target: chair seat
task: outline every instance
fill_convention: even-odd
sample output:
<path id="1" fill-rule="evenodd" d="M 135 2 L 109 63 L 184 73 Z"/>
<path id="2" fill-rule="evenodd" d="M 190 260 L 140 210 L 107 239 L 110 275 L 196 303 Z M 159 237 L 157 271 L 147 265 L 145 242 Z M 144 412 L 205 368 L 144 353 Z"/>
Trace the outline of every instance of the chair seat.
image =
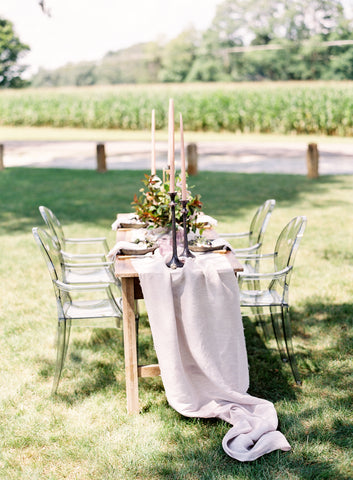
<path id="1" fill-rule="evenodd" d="M 116 306 L 111 301 L 107 299 L 101 300 L 79 301 L 66 302 L 63 306 L 64 312 L 66 318 L 75 319 L 86 319 L 95 318 L 114 317 L 121 316 L 121 314 Z M 116 302 L 119 304 L 119 301 Z"/>
<path id="2" fill-rule="evenodd" d="M 109 270 L 102 268 L 96 268 L 94 269 L 66 269 L 64 274 L 66 283 L 78 284 L 83 283 L 116 283 L 116 280 L 113 276 Z"/>
<path id="3" fill-rule="evenodd" d="M 241 290 L 240 293 L 240 302 L 241 306 L 278 306 L 287 305 L 282 299 L 282 297 L 274 290 Z"/>

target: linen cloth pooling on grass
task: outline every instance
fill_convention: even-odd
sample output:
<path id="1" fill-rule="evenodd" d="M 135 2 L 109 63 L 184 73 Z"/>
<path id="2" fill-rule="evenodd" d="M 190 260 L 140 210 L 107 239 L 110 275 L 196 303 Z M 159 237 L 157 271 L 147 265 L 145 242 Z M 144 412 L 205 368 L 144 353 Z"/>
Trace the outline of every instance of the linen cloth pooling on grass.
<path id="1" fill-rule="evenodd" d="M 167 399 L 170 405 L 181 414 L 191 417 L 217 417 L 226 421 L 233 425 L 223 440 L 223 448 L 228 455 L 240 461 L 250 461 L 277 449 L 290 450 L 290 446 L 283 434 L 276 430 L 278 423 L 276 411 L 271 402 L 251 396 L 246 393 L 249 385 L 249 376 L 246 347 L 240 310 L 238 285 L 234 273 L 227 260 L 218 254 L 206 254 L 193 259 L 187 259 L 183 268 L 173 270 L 168 268 L 161 256 L 156 255 L 150 259 L 134 260 L 133 264 L 139 275 Z"/>

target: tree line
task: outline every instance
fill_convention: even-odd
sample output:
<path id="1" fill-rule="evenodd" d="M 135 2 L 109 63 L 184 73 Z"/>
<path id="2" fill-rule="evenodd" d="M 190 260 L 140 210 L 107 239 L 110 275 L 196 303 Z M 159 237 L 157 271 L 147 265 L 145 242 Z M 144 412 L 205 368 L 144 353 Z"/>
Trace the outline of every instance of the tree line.
<path id="1" fill-rule="evenodd" d="M 30 80 L 33 86 L 50 86 L 170 82 L 196 82 L 276 80 L 336 80 L 353 79 L 353 22 L 345 8 L 342 0 L 224 0 L 218 6 L 210 27 L 203 32 L 190 27 L 168 42 L 156 41 L 134 45 L 126 49 L 107 53 L 100 61 L 69 64 L 54 70 L 41 70 Z"/>

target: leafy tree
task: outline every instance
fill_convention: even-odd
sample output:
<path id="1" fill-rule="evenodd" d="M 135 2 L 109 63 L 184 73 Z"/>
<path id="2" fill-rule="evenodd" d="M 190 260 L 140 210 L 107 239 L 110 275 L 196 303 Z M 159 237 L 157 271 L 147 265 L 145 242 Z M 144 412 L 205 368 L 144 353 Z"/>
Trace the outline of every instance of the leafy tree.
<path id="1" fill-rule="evenodd" d="M 218 7 L 210 29 L 217 33 L 220 45 L 227 46 L 241 45 L 245 43 L 262 44 L 269 43 L 275 39 L 286 39 L 292 41 L 299 41 L 310 38 L 315 35 L 327 36 L 338 28 L 345 21 L 344 12 L 341 0 L 225 0 Z"/>
<path id="2" fill-rule="evenodd" d="M 27 83 L 20 77 L 26 68 L 26 66 L 22 66 L 18 64 L 18 60 L 23 56 L 23 54 L 29 50 L 29 46 L 21 42 L 14 32 L 13 23 L 3 18 L 0 18 L 0 87 L 13 87 L 17 88 L 23 86 Z"/>
<path id="3" fill-rule="evenodd" d="M 346 18 L 342 0 L 224 0 L 218 6 L 213 20 L 209 28 L 202 33 L 190 28 L 168 42 L 160 41 L 134 45 L 126 49 L 108 53 L 101 61 L 94 64 L 81 64 L 66 66 L 51 72 L 40 72 L 32 82 L 57 85 L 72 85 L 156 82 L 223 81 L 259 80 L 344 79 L 353 79 L 353 46 L 329 46 L 322 43 L 327 41 L 353 39 L 353 30 L 352 19 Z M 255 48 L 262 45 L 262 51 Z"/>
<path id="4" fill-rule="evenodd" d="M 195 60 L 185 80 L 187 82 L 207 82 L 228 81 L 231 79 L 224 70 L 224 65 L 222 61 L 218 58 L 211 58 L 204 56 L 198 56 Z"/>
<path id="5" fill-rule="evenodd" d="M 285 36 L 288 40 L 297 41 L 305 40 L 318 35 L 323 39 L 339 28 L 341 24 L 345 21 L 344 10 L 341 0 L 283 0 L 279 3 L 282 13 L 278 19 L 284 28 Z M 281 26 L 276 24 L 277 34 L 281 31 Z"/>
<path id="6" fill-rule="evenodd" d="M 39 87 L 43 86 L 52 87 L 70 85 L 80 86 L 87 85 L 92 85 L 97 83 L 96 72 L 96 65 L 92 62 L 81 62 L 77 63 L 69 63 L 63 66 L 53 70 L 40 69 L 32 79 L 32 86 Z"/>
<path id="7" fill-rule="evenodd" d="M 144 49 L 145 57 L 144 61 L 145 77 L 145 81 L 154 83 L 158 81 L 159 77 L 159 73 L 161 69 L 162 63 L 162 56 L 163 48 L 160 41 L 156 41 L 154 42 L 150 42 L 146 44 Z"/>
<path id="8" fill-rule="evenodd" d="M 330 69 L 330 64 L 333 60 L 332 51 L 322 45 L 322 41 L 331 39 L 334 34 L 340 38 L 352 36 L 352 28 L 349 21 L 345 17 L 341 0 L 226 0 L 219 5 L 211 26 L 204 38 L 212 39 L 213 50 L 218 57 L 221 52 L 229 52 L 228 62 L 224 62 L 224 69 L 233 80 L 260 79 L 311 79 L 322 78 Z M 232 48 L 247 45 L 266 45 L 270 47 L 272 43 L 282 45 L 284 50 L 269 50 L 265 52 L 240 52 L 232 53 Z"/>
<path id="9" fill-rule="evenodd" d="M 198 32 L 193 28 L 189 28 L 181 33 L 179 36 L 167 43 L 162 53 L 162 68 L 159 77 L 163 82 L 184 82 L 195 59 L 198 42 Z"/>

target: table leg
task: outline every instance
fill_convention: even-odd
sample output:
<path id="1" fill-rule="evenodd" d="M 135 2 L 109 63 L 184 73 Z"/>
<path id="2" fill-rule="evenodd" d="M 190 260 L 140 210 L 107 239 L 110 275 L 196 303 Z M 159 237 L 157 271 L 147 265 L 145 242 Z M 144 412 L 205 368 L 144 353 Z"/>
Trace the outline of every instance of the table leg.
<path id="1" fill-rule="evenodd" d="M 126 390 L 127 402 L 127 409 L 128 413 L 139 413 L 138 386 L 138 373 L 136 339 L 135 310 L 134 287 L 134 278 L 121 278 L 122 289 L 123 313 L 124 352 L 125 360 Z"/>

